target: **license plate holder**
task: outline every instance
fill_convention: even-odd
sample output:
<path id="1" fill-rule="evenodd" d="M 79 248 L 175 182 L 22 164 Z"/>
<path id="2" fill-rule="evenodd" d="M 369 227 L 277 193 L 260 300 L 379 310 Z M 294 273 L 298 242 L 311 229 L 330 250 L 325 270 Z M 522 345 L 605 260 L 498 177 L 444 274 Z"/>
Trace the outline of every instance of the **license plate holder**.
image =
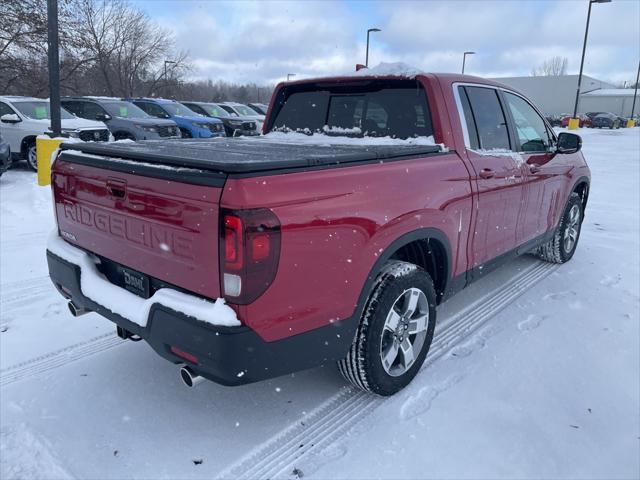
<path id="1" fill-rule="evenodd" d="M 149 277 L 142 273 L 122 266 L 118 266 L 117 270 L 121 281 L 121 285 L 127 290 L 141 297 L 146 299 L 150 297 L 150 286 Z"/>

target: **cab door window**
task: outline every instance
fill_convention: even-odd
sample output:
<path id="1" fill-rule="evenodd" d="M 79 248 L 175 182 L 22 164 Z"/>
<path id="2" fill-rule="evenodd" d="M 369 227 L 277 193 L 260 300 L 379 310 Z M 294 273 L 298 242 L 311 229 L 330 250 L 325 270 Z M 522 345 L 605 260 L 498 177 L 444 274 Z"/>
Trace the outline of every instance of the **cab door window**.
<path id="1" fill-rule="evenodd" d="M 504 95 L 515 124 L 515 130 L 520 146 L 520 151 L 525 152 L 545 152 L 549 150 L 551 146 L 551 140 L 545 123 L 542 118 L 529 103 L 519 96 L 504 91 Z"/>

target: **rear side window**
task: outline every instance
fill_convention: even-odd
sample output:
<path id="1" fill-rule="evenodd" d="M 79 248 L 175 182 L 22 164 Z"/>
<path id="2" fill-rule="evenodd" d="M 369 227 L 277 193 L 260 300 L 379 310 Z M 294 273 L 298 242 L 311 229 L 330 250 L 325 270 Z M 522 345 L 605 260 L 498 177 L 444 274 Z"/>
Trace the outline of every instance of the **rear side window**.
<path id="1" fill-rule="evenodd" d="M 277 101 L 275 117 L 269 130 L 302 132 L 306 133 L 323 132 L 333 135 L 358 136 L 388 136 L 396 138 L 407 138 L 433 135 L 433 129 L 425 91 L 417 81 L 369 81 L 352 85 L 344 84 L 329 87 L 310 85 L 281 90 Z"/>
<path id="2" fill-rule="evenodd" d="M 477 131 L 477 135 L 480 149 L 487 150 L 511 150 L 505 114 L 500 103 L 497 91 L 493 88 L 477 87 L 465 87 Z"/>
<path id="3" fill-rule="evenodd" d="M 475 122 L 471 108 L 466 91 L 464 87 L 458 87 L 458 91 L 463 111 L 465 121 L 469 138 L 469 144 L 470 148 L 475 149 L 479 149 L 479 140 Z"/>

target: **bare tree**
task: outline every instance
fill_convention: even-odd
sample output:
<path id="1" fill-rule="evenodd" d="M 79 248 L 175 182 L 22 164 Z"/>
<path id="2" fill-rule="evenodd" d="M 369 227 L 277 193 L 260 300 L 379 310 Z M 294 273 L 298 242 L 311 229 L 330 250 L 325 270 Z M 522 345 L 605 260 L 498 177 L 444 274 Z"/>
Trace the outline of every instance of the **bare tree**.
<path id="1" fill-rule="evenodd" d="M 188 56 L 185 52 L 175 53 L 173 47 L 174 41 L 171 35 L 151 20 L 146 13 L 132 7 L 125 0 L 114 0 L 98 3 L 94 0 L 77 0 L 77 13 L 84 36 L 84 47 L 95 60 L 95 65 L 102 78 L 102 83 L 108 95 L 117 96 L 131 96 L 146 92 L 148 83 L 157 83 L 162 75 L 165 59 L 172 59 L 172 73 L 184 73 L 188 68 Z"/>
<path id="2" fill-rule="evenodd" d="M 147 94 L 149 86 L 162 82 L 164 60 L 171 59 L 171 79 L 178 82 L 189 69 L 188 53 L 175 51 L 173 37 L 149 18 L 145 13 L 129 4 L 127 0 L 59 0 L 59 19 L 61 87 L 63 93 L 86 94 L 103 94 L 115 96 L 129 96 Z M 47 33 L 46 0 L 0 0 L 0 93 L 42 96 L 48 94 L 47 61 Z"/>
<path id="3" fill-rule="evenodd" d="M 555 56 L 546 60 L 538 67 L 532 69 L 531 76 L 559 76 L 566 75 L 568 63 L 568 57 Z"/>

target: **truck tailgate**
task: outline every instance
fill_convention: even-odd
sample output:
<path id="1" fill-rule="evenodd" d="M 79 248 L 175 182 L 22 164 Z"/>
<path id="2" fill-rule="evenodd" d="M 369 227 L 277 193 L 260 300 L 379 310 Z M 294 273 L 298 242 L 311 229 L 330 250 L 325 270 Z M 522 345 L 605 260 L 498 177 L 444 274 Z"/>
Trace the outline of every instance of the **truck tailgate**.
<path id="1" fill-rule="evenodd" d="M 220 297 L 218 240 L 219 232 L 219 202 L 223 185 L 207 185 L 181 182 L 178 174 L 175 179 L 161 178 L 128 173 L 124 168 L 111 169 L 64 160 L 64 153 L 54 163 L 52 177 L 55 211 L 61 235 L 70 243 L 129 268 L 183 289 L 211 298 Z"/>

